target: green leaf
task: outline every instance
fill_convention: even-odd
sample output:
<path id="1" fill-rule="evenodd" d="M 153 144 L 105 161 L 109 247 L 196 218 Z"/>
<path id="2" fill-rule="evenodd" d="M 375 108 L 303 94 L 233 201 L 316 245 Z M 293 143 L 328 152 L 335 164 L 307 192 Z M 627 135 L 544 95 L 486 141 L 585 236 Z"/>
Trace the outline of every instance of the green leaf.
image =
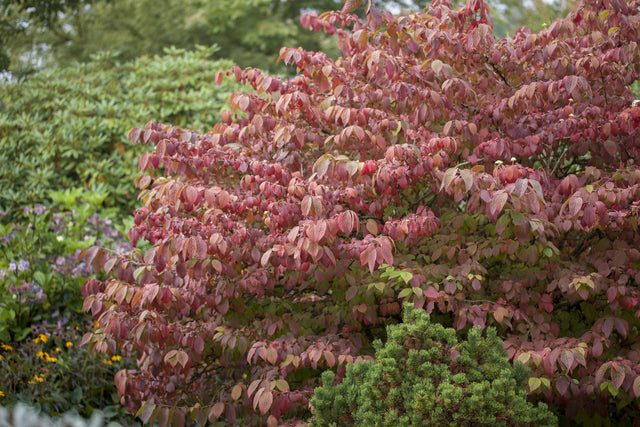
<path id="1" fill-rule="evenodd" d="M 401 273 L 399 274 L 401 279 L 407 284 L 413 279 L 413 274 L 409 272 L 403 271 L 402 271 L 398 273 Z"/>
<path id="2" fill-rule="evenodd" d="M 398 298 L 402 299 L 405 298 L 406 298 L 413 293 L 413 288 L 405 288 L 398 294 Z"/>
<path id="3" fill-rule="evenodd" d="M 528 385 L 531 392 L 533 392 L 538 389 L 541 385 L 542 383 L 540 378 L 534 377 L 530 377 L 528 381 Z"/>

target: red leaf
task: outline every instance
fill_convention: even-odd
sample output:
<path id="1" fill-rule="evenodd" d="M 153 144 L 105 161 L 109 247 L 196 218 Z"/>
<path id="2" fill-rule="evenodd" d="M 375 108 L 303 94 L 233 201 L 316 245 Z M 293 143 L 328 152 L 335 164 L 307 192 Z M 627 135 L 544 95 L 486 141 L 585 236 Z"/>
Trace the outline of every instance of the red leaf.
<path id="1" fill-rule="evenodd" d="M 615 157 L 619 150 L 618 146 L 616 142 L 610 139 L 609 139 L 604 142 L 604 147 L 606 151 L 610 156 Z"/>
<path id="2" fill-rule="evenodd" d="M 570 383 L 568 378 L 565 377 L 561 377 L 557 379 L 556 384 L 556 388 L 561 396 L 564 397 L 568 397 L 567 393 L 569 386 Z"/>
<path id="3" fill-rule="evenodd" d="M 332 368 L 335 364 L 336 361 L 335 358 L 334 354 L 328 351 L 324 351 L 323 354 L 329 368 Z"/>
<path id="4" fill-rule="evenodd" d="M 345 295 L 345 299 L 347 302 L 351 300 L 357 294 L 358 288 L 357 286 L 352 286 L 346 291 Z"/>
<path id="5" fill-rule="evenodd" d="M 247 390 L 247 394 L 250 398 L 251 397 L 261 382 L 261 380 L 257 379 L 259 380 L 254 380 L 249 386 Z"/>
<path id="6" fill-rule="evenodd" d="M 311 196 L 306 195 L 303 199 L 301 203 L 302 214 L 305 216 L 309 216 L 311 209 L 312 203 Z"/>
<path id="7" fill-rule="evenodd" d="M 258 404 L 260 412 L 263 414 L 267 413 L 271 407 L 273 400 L 273 396 L 271 392 L 267 390 L 265 390 L 265 392 L 260 396 Z"/>
<path id="8" fill-rule="evenodd" d="M 213 405 L 209 411 L 208 416 L 209 421 L 213 423 L 220 417 L 224 410 L 225 406 L 223 402 L 219 402 L 214 405 Z"/>
<path id="9" fill-rule="evenodd" d="M 187 353 L 183 351 L 178 351 L 176 355 L 177 355 L 177 359 L 180 364 L 184 369 L 189 362 L 189 357 Z"/>
<path id="10" fill-rule="evenodd" d="M 505 205 L 508 198 L 508 194 L 504 192 L 499 193 L 494 193 L 494 194 L 489 205 L 489 216 L 493 218 L 497 218 L 502 211 Z"/>
<path id="11" fill-rule="evenodd" d="M 432 286 L 429 286 L 424 293 L 425 296 L 430 300 L 438 299 L 440 297 L 440 293 Z"/>
<path id="12" fill-rule="evenodd" d="M 278 359 L 277 352 L 274 347 L 269 347 L 267 350 L 267 360 L 270 364 L 275 365 L 277 362 L 277 357 Z"/>
<path id="13" fill-rule="evenodd" d="M 579 197 L 573 197 L 569 199 L 569 215 L 572 217 L 576 216 L 580 211 L 582 208 L 583 204 L 583 200 Z"/>
<path id="14" fill-rule="evenodd" d="M 612 318 L 611 317 L 607 317 L 604 321 L 602 329 L 604 335 L 608 338 L 611 334 L 613 330 L 614 322 Z"/>
<path id="15" fill-rule="evenodd" d="M 223 209 L 227 206 L 230 200 L 230 196 L 228 192 L 225 190 L 223 190 L 218 193 L 217 199 L 219 207 Z"/>
<path id="16" fill-rule="evenodd" d="M 204 341 L 202 337 L 203 336 L 198 335 L 195 339 L 194 341 L 194 345 L 193 347 L 195 352 L 200 355 L 201 354 L 203 353 L 204 349 Z"/>
<path id="17" fill-rule="evenodd" d="M 633 395 L 634 393 L 635 398 L 640 398 L 640 375 L 634 379 L 632 387 Z"/>
<path id="18" fill-rule="evenodd" d="M 142 130 L 139 128 L 134 128 L 129 131 L 128 136 L 129 141 L 135 144 L 135 143 L 139 141 Z"/>
<path id="19" fill-rule="evenodd" d="M 616 389 L 620 389 L 624 381 L 625 376 L 625 372 L 623 368 L 620 368 L 616 369 L 612 369 L 611 376 L 613 384 Z"/>
<path id="20" fill-rule="evenodd" d="M 602 341 L 598 339 L 594 339 L 593 345 L 592 348 L 592 352 L 593 356 L 597 358 L 601 356 L 603 352 L 603 346 Z"/>
<path id="21" fill-rule="evenodd" d="M 341 11 L 347 13 L 351 13 L 355 11 L 362 4 L 362 0 L 344 0 L 343 7 Z"/>
<path id="22" fill-rule="evenodd" d="M 561 361 L 567 370 L 571 370 L 571 368 L 574 362 L 574 355 L 572 351 L 567 349 L 563 349 L 561 355 Z"/>

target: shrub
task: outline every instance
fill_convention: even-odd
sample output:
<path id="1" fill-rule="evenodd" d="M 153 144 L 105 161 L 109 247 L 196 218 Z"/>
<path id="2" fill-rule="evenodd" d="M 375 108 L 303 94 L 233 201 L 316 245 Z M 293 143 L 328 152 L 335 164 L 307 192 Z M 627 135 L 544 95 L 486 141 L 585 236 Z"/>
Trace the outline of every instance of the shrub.
<path id="1" fill-rule="evenodd" d="M 454 11 L 438 0 L 423 12 L 399 17 L 371 8 L 366 23 L 342 12 L 302 16 L 303 25 L 339 34 L 343 56 L 334 61 L 319 53 L 283 48 L 280 58 L 299 67 L 299 75 L 287 81 L 252 69 L 232 69 L 237 80 L 250 84 L 255 92 L 231 95 L 231 109 L 208 135 L 156 123 L 130 131 L 130 140 L 154 143 L 154 152 L 142 154 L 139 164 L 144 173 L 138 183 L 145 206 L 135 211 L 135 226 L 128 231 L 133 244 L 146 240 L 153 246 L 121 258 L 95 248 L 86 252 L 85 261 L 105 266 L 109 279 L 84 283 L 85 307 L 101 323 L 86 339 L 98 350 L 112 352 L 119 347 L 137 354 L 138 367 L 115 376 L 119 394 L 146 421 L 179 422 L 188 415 L 200 423 L 222 417 L 229 423 L 241 418 L 244 424 L 270 424 L 307 418 L 307 403 L 321 372 L 372 354 L 371 342 L 384 335 L 385 325 L 399 322 L 400 303 L 409 302 L 463 334 L 472 326 L 495 326 L 504 340 L 510 361 L 520 361 L 532 370 L 526 387 L 532 399 L 543 398 L 571 418 L 603 416 L 621 423 L 640 415 L 639 317 L 640 247 L 638 220 L 640 209 L 640 111 L 628 87 L 640 73 L 640 1 L 586 0 L 566 18 L 535 35 L 523 29 L 510 39 L 495 39 L 487 6 L 481 0 L 471 0 Z M 151 174 L 164 167 L 164 177 Z"/>
<path id="2" fill-rule="evenodd" d="M 238 90 L 238 85 L 228 84 L 216 89 L 212 78 L 216 71 L 230 67 L 232 63 L 222 60 L 209 60 L 216 48 L 201 48 L 193 53 L 174 49 L 165 51 L 164 55 L 119 64 L 115 55 L 101 54 L 88 63 L 40 71 L 24 81 L 0 84 L 0 184 L 0 207 L 7 212 L 7 222 L 19 216 L 18 206 L 41 204 L 48 205 L 50 191 L 98 186 L 101 182 L 108 195 L 104 204 L 128 213 L 135 205 L 133 178 L 136 172 L 136 158 L 142 150 L 124 150 L 123 142 L 129 129 L 153 119 L 206 131 L 216 122 L 222 108 L 232 90 Z"/>
<path id="3" fill-rule="evenodd" d="M 529 371 L 520 361 L 513 366 L 509 361 L 494 327 L 488 329 L 484 338 L 479 327 L 469 329 L 467 340 L 459 343 L 455 330 L 430 322 L 429 316 L 422 310 L 413 310 L 409 305 L 405 308 L 404 323 L 387 327 L 387 340 L 384 345 L 379 341 L 374 342 L 375 361 L 366 360 L 347 366 L 346 375 L 339 384 L 334 385 L 335 375 L 331 370 L 322 374 L 323 388 L 316 388 L 311 403 L 314 415 L 312 425 L 321 426 L 332 425 L 391 426 L 428 425 L 530 425 L 541 426 L 557 424 L 557 420 L 544 403 L 535 406 L 527 401 L 525 386 Z"/>

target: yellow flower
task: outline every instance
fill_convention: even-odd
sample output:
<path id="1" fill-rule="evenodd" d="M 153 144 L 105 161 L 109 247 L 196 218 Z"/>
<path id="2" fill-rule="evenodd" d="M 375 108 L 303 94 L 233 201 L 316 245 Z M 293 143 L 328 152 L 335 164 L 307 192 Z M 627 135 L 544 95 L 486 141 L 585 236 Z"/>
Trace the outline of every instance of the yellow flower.
<path id="1" fill-rule="evenodd" d="M 4 356 L 0 355 L 0 361 L 4 358 L 2 357 Z"/>
<path id="2" fill-rule="evenodd" d="M 47 354 L 45 359 L 47 363 L 48 362 L 56 362 L 57 360 L 57 358 L 48 356 Z"/>
<path id="3" fill-rule="evenodd" d="M 1 348 L 4 350 L 11 351 L 13 350 L 13 347 L 9 346 L 11 345 L 1 344 L 0 347 Z"/>
<path id="4" fill-rule="evenodd" d="M 111 361 L 107 359 L 103 359 L 103 363 L 110 365 L 112 365 L 112 362 Z"/>
<path id="5" fill-rule="evenodd" d="M 29 381 L 30 384 L 35 384 L 37 382 L 44 382 L 44 380 L 43 376 L 37 375 L 35 375 L 32 381 Z"/>
<path id="6" fill-rule="evenodd" d="M 1 390 L 0 391 L 0 397 L 5 397 L 5 393 Z"/>
<path id="7" fill-rule="evenodd" d="M 119 355 L 115 355 L 111 357 L 112 362 L 113 361 L 117 361 L 116 362 L 121 360 L 121 356 Z"/>
<path id="8" fill-rule="evenodd" d="M 73 343 L 68 341 L 65 343 L 66 348 L 67 347 L 68 348 L 73 346 Z"/>
<path id="9" fill-rule="evenodd" d="M 48 357 L 47 353 L 40 351 L 38 351 L 37 354 L 38 357 L 43 358 Z"/>
<path id="10" fill-rule="evenodd" d="M 57 346 L 53 352 L 55 353 L 59 353 L 60 352 L 60 348 L 58 347 Z"/>
<path id="11" fill-rule="evenodd" d="M 44 335 L 45 334 L 41 334 L 33 341 L 36 343 L 40 342 L 45 343 L 48 341 L 48 336 Z"/>

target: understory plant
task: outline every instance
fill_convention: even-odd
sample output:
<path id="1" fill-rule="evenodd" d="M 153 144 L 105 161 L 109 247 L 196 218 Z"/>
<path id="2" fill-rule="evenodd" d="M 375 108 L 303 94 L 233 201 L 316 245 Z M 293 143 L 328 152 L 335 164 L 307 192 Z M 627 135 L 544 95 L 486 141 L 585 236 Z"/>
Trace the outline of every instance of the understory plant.
<path id="1" fill-rule="evenodd" d="M 56 415 L 73 410 L 87 417 L 96 409 L 102 409 L 106 418 L 133 421 L 121 408 L 113 380 L 116 371 L 127 365 L 121 355 L 106 358 L 80 345 L 82 335 L 92 327 L 90 318 L 81 310 L 82 302 L 81 285 L 92 273 L 85 263 L 77 259 L 79 252 L 92 245 L 99 245 L 112 253 L 126 253 L 132 248 L 110 218 L 96 214 L 108 215 L 110 211 L 103 208 L 104 199 L 108 196 L 106 191 L 97 188 L 92 191 L 81 189 L 52 192 L 50 208 L 40 204 L 24 207 L 11 223 L 0 226 L 0 379 L 0 405 L 12 406 L 19 402 L 35 406 L 47 414 Z"/>
<path id="2" fill-rule="evenodd" d="M 411 305 L 406 305 L 402 324 L 387 326 L 387 342 L 374 341 L 375 360 L 366 360 L 346 366 L 346 375 L 336 384 L 335 372 L 328 370 L 322 374 L 322 388 L 316 388 L 311 403 L 313 410 L 312 426 L 455 426 L 459 425 L 544 426 L 557 425 L 557 419 L 544 403 L 536 405 L 528 402 L 525 387 L 530 372 L 520 361 L 514 365 L 509 362 L 495 328 L 488 328 L 484 335 L 479 327 L 469 329 L 467 339 L 459 341 L 455 330 L 432 322 L 424 310 L 414 310 Z"/>
<path id="3" fill-rule="evenodd" d="M 109 218 L 98 215 L 107 193 L 98 189 L 93 191 L 79 189 L 51 193 L 50 197 L 54 200 L 52 209 L 43 205 L 25 206 L 12 222 L 0 225 L 0 342 L 20 342 L 33 332 L 33 327 L 43 322 L 59 323 L 62 318 L 79 317 L 83 319 L 81 285 L 93 272 L 85 263 L 76 259 L 80 251 L 90 246 L 99 245 L 114 253 L 125 253 L 131 250 L 131 246 Z"/>
<path id="4" fill-rule="evenodd" d="M 56 323 L 46 322 L 34 328 L 34 337 L 18 343 L 0 343 L 0 376 L 2 380 L 0 387 L 0 406 L 11 407 L 17 404 L 27 404 L 50 416 L 58 416 L 71 411 L 88 418 L 97 410 L 108 420 L 121 422 L 125 425 L 136 425 L 135 420 L 124 409 L 120 403 L 113 380 L 114 373 L 134 362 L 119 355 L 108 357 L 94 353 L 89 349 L 80 345 L 81 337 L 90 326 L 89 319 L 63 317 Z"/>
<path id="5" fill-rule="evenodd" d="M 137 248 L 131 254 L 115 255 L 95 246 L 84 252 L 84 260 L 101 268 L 109 277 L 84 283 L 84 307 L 100 324 L 84 338 L 98 351 L 136 355 L 138 367 L 119 371 L 115 378 L 120 397 L 146 423 L 223 422 L 262 426 L 309 419 L 309 400 L 325 369 L 340 369 L 374 353 L 373 341 L 384 338 L 385 326 L 400 322 L 400 306 L 407 301 L 464 337 L 471 327 L 495 327 L 512 364 L 519 361 L 532 371 L 525 388 L 531 399 L 543 399 L 564 417 L 581 422 L 629 422 L 640 417 L 640 235 L 637 228 L 640 211 L 640 109 L 629 87 L 640 74 L 640 1 L 583 0 L 572 13 L 536 34 L 522 28 L 511 38 L 496 39 L 487 5 L 482 0 L 470 0 L 455 10 L 447 0 L 435 0 L 422 12 L 399 16 L 370 7 L 365 21 L 343 11 L 301 17 L 303 26 L 339 36 L 342 55 L 337 60 L 298 48 L 282 48 L 280 59 L 298 69 L 291 80 L 268 75 L 257 69 L 232 68 L 230 77 L 251 86 L 253 93 L 233 93 L 219 123 L 207 134 L 155 122 L 129 132 L 130 141 L 152 146 L 138 161 L 142 174 L 136 182 L 144 206 L 136 210 L 128 237 Z M 226 74 L 220 71 L 214 79 L 223 83 Z"/>

